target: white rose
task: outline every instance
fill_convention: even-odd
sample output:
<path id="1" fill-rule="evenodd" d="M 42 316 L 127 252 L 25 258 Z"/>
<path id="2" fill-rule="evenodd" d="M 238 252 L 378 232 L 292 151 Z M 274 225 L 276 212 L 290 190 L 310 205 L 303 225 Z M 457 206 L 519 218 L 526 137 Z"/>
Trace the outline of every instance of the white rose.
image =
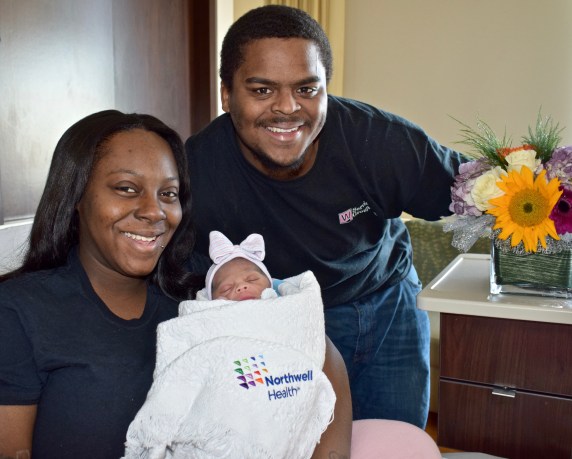
<path id="1" fill-rule="evenodd" d="M 492 207 L 489 203 L 489 200 L 503 195 L 504 193 L 497 185 L 497 181 L 499 181 L 501 176 L 507 173 L 498 165 L 477 178 L 471 191 L 471 196 L 474 201 L 475 207 L 481 211 L 484 211 Z"/>
<path id="2" fill-rule="evenodd" d="M 520 173 L 521 167 L 526 165 L 533 173 L 541 163 L 540 159 L 536 159 L 536 152 L 533 150 L 517 150 L 504 157 L 508 164 L 507 171 L 511 171 L 514 170 Z"/>

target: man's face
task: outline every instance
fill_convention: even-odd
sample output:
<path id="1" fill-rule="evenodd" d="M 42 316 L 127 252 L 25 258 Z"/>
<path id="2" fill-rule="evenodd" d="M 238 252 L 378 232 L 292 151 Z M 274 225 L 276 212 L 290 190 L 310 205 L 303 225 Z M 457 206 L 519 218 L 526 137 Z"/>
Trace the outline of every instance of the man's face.
<path id="1" fill-rule="evenodd" d="M 244 61 L 234 75 L 232 89 L 221 86 L 222 108 L 231 115 L 238 137 L 240 148 L 246 159 L 261 172 L 274 178 L 283 180 L 303 175 L 310 169 L 314 162 L 318 145 L 317 137 L 325 122 L 327 109 L 327 97 L 325 69 L 320 59 L 319 49 L 312 41 L 298 38 L 288 39 L 266 38 L 251 42 L 244 49 Z"/>

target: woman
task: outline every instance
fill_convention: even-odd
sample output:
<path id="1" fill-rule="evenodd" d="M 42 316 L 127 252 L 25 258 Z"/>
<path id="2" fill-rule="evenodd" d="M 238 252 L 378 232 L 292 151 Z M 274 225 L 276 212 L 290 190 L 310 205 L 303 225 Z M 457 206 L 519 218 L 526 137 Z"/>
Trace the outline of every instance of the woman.
<path id="1" fill-rule="evenodd" d="M 176 315 L 178 301 L 191 297 L 197 285 L 194 278 L 182 270 L 194 242 L 189 226 L 191 198 L 183 146 L 177 134 L 154 117 L 109 110 L 91 115 L 74 124 L 62 137 L 55 150 L 46 186 L 37 211 L 25 260 L 19 269 L 0 278 L 0 450 L 0 456 L 33 449 L 39 457 L 118 457 L 122 455 L 127 427 L 144 400 L 151 383 L 154 365 L 156 325 Z"/>
<path id="2" fill-rule="evenodd" d="M 194 242 L 190 221 L 191 197 L 183 146 L 177 134 L 157 119 L 147 115 L 126 114 L 112 110 L 89 115 L 68 129 L 56 146 L 46 185 L 32 228 L 28 250 L 21 268 L 0 277 L 0 457 L 27 457 L 33 452 L 36 458 L 115 458 L 123 454 L 127 428 L 144 401 L 151 384 L 155 360 L 156 328 L 159 323 L 177 316 L 177 302 L 192 297 L 199 286 L 198 279 L 183 270 Z M 329 348 L 324 367 L 339 395 L 335 420 L 322 437 L 316 456 L 332 451 L 349 452 L 349 435 L 351 427 L 351 405 L 343 362 L 335 349 Z"/>

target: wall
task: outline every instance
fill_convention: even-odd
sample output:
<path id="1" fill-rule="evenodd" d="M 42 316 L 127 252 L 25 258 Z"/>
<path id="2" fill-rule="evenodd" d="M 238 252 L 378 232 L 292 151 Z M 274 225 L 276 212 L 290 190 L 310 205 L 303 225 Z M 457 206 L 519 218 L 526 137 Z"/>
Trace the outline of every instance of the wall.
<path id="1" fill-rule="evenodd" d="M 568 128 L 563 134 L 565 143 L 572 143 L 572 30 L 572 3 L 568 0 L 481 0 L 477 2 L 470 0 L 356 0 L 346 4 L 346 23 L 344 95 L 363 100 L 402 115 L 419 124 L 441 143 L 458 148 L 459 126 L 450 116 L 473 125 L 478 115 L 501 135 L 505 127 L 516 144 L 529 125 L 535 122 L 539 108 Z"/>
<path id="2" fill-rule="evenodd" d="M 222 42 L 227 31 L 234 21 L 237 18 L 250 9 L 255 8 L 261 5 L 262 0 L 216 0 L 216 14 L 217 18 L 216 23 L 216 51 L 215 70 L 213 73 L 213 86 L 216 92 L 216 96 L 215 100 L 217 116 L 223 114 L 222 106 L 220 96 L 220 80 L 219 76 L 220 62 L 220 51 L 222 47 Z"/>
<path id="3" fill-rule="evenodd" d="M 73 0 L 61 0 L 52 4 L 48 2 L 12 2 L 1 0 L 0 5 L 0 60 L 2 67 L 0 74 L 0 179 L 0 192 L 2 196 L 2 216 L 6 220 L 29 217 L 33 214 L 42 190 L 53 149 L 58 139 L 67 127 L 90 112 L 113 106 L 114 94 L 113 70 L 113 41 L 112 6 L 110 1 L 95 4 L 87 2 L 79 9 Z"/>

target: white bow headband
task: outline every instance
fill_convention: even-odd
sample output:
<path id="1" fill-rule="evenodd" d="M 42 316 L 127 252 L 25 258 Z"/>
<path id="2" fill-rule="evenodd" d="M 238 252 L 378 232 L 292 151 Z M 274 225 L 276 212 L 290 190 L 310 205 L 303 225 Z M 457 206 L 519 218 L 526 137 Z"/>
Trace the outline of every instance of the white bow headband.
<path id="1" fill-rule="evenodd" d="M 272 286 L 272 279 L 266 267 L 262 262 L 265 257 L 265 246 L 263 237 L 259 234 L 254 233 L 250 235 L 238 245 L 233 245 L 231 241 L 219 231 L 212 231 L 209 235 L 210 244 L 209 247 L 209 254 L 213 264 L 208 271 L 206 277 L 206 289 L 209 300 L 212 299 L 212 281 L 215 274 L 225 263 L 235 258 L 243 258 L 248 260 L 257 265 L 268 278 Z"/>

